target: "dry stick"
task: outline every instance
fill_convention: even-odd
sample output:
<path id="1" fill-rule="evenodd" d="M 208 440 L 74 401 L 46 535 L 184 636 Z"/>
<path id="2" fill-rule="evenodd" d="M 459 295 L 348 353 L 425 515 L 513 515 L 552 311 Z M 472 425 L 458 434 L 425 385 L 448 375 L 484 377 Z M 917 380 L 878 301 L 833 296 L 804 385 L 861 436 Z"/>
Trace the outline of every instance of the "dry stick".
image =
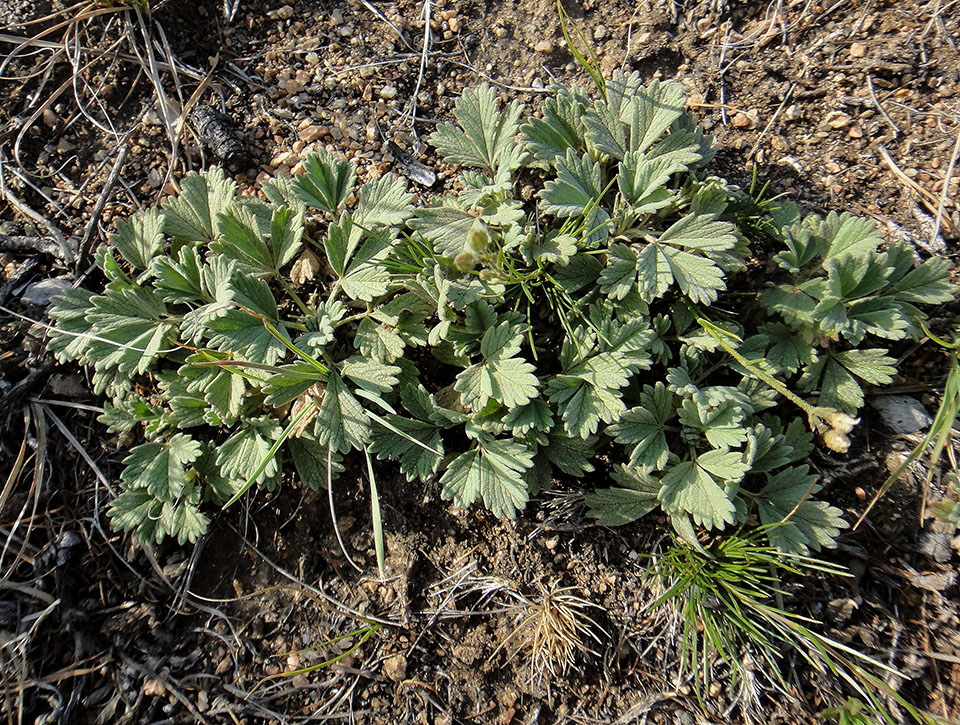
<path id="1" fill-rule="evenodd" d="M 129 141 L 134 129 L 131 129 L 121 143 L 118 151 L 117 158 L 98 199 L 79 247 L 79 255 L 75 267 L 75 272 L 77 272 L 88 252 L 88 247 L 98 225 L 108 198 L 119 177 L 120 172 L 125 162 L 129 149 Z"/>
<path id="2" fill-rule="evenodd" d="M 952 152 L 951 159 L 945 174 L 940 199 L 937 209 L 935 223 L 931 235 L 930 244 L 932 248 L 935 245 L 943 219 L 943 213 L 948 197 L 949 182 L 953 176 L 954 171 L 960 151 L 960 132 L 958 132 L 956 141 Z"/>
<path id="3" fill-rule="evenodd" d="M 76 256 L 59 230 L 48 220 L 19 199 L 6 185 L 3 172 L 3 158 L 0 156 L 0 192 L 13 207 L 22 214 L 47 228 L 51 235 L 56 241 L 60 252 L 57 256 L 66 264 L 76 264 Z"/>
<path id="4" fill-rule="evenodd" d="M 747 156 L 747 159 L 752 159 L 759 145 L 767 133 L 773 125 L 781 112 L 790 99 L 796 84 L 792 81 L 782 101 L 756 140 L 753 146 Z"/>
<path id="5" fill-rule="evenodd" d="M 872 77 L 868 72 L 867 79 L 868 89 L 870 93 L 871 99 L 875 107 L 894 132 L 894 137 L 899 136 L 902 132 L 886 111 L 880 102 L 875 92 Z"/>
<path id="6" fill-rule="evenodd" d="M 878 144 L 877 147 L 880 154 L 889 167 L 901 181 L 909 186 L 919 194 L 921 202 L 928 208 L 930 212 L 936 214 L 938 209 L 939 201 L 935 196 L 919 185 L 902 171 L 895 163 L 887 150 L 882 144 Z M 952 233 L 957 233 L 956 225 L 947 217 L 943 219 L 945 226 L 949 227 Z"/>

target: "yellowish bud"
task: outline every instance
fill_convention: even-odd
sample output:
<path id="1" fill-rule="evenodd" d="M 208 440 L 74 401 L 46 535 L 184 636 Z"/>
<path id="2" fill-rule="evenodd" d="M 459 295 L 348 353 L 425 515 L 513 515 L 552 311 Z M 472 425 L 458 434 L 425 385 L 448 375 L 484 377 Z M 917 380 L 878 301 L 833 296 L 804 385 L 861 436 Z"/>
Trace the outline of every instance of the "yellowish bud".
<path id="1" fill-rule="evenodd" d="M 844 454 L 848 452 L 850 444 L 849 438 L 842 432 L 834 428 L 824 432 L 823 439 L 826 446 L 831 450 L 835 452 Z"/>
<path id="2" fill-rule="evenodd" d="M 826 422 L 835 430 L 842 434 L 847 434 L 860 422 L 860 418 L 854 418 L 842 412 L 835 412 L 826 418 Z"/>
<path id="3" fill-rule="evenodd" d="M 469 251 L 463 251 L 454 258 L 454 266 L 461 272 L 465 273 L 473 269 L 477 261 L 475 255 Z"/>
<path id="4" fill-rule="evenodd" d="M 489 241 L 489 234 L 487 226 L 482 219 L 477 218 L 473 223 L 470 229 L 467 233 L 466 245 L 469 250 L 475 252 L 481 252 L 485 250 Z"/>

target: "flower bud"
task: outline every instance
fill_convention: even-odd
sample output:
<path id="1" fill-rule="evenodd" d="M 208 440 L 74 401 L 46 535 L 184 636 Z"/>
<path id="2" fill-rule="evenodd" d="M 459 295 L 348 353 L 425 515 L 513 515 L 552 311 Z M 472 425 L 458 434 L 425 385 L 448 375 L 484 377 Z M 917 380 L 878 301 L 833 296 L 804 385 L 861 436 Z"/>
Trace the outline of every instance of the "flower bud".
<path id="1" fill-rule="evenodd" d="M 481 252 L 486 249 L 489 239 L 489 234 L 487 226 L 482 219 L 477 218 L 473 223 L 467 233 L 466 246 L 468 250 L 475 252 Z"/>
<path id="2" fill-rule="evenodd" d="M 837 411 L 826 417 L 826 421 L 833 429 L 842 434 L 847 434 L 860 422 L 860 418 L 854 418 L 842 412 Z"/>
<path id="3" fill-rule="evenodd" d="M 831 450 L 835 452 L 844 454 L 848 451 L 850 444 L 849 438 L 842 432 L 833 428 L 823 434 L 823 440 L 826 446 Z"/>
<path id="4" fill-rule="evenodd" d="M 454 265 L 458 271 L 465 273 L 473 269 L 477 261 L 475 255 L 469 251 L 463 251 L 454 258 Z"/>

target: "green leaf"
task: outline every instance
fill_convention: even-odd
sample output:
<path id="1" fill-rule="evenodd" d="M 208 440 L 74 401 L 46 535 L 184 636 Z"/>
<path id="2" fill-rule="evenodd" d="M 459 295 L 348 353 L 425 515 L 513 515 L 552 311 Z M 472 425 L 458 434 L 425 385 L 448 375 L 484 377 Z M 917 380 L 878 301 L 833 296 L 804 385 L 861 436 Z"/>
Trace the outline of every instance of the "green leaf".
<path id="1" fill-rule="evenodd" d="M 275 419 L 269 417 L 245 419 L 242 428 L 225 441 L 219 448 L 216 461 L 222 475 L 229 480 L 235 492 L 253 475 L 269 453 L 272 447 L 281 434 L 281 427 Z M 272 488 L 275 484 L 280 472 L 280 467 L 278 457 L 274 455 L 254 482 Z"/>
<path id="2" fill-rule="evenodd" d="M 143 488 L 152 496 L 163 501 L 173 501 L 182 494 L 186 481 L 186 467 L 200 456 L 202 450 L 201 445 L 186 434 L 178 433 L 165 442 L 150 442 L 135 446 L 123 462 L 125 467 L 121 475 L 121 480 L 130 488 Z"/>
<path id="3" fill-rule="evenodd" d="M 282 267 L 294 259 L 301 248 L 304 229 L 304 215 L 302 209 L 294 210 L 285 206 L 274 207 L 271 217 L 270 236 L 270 248 L 274 269 L 278 271 Z"/>
<path id="4" fill-rule="evenodd" d="M 328 448 L 305 436 L 291 437 L 287 439 L 287 446 L 290 456 L 301 482 L 314 491 L 326 489 L 329 477 L 336 478 L 344 469 L 342 462 L 342 456 L 335 452 L 331 458 L 332 470 L 330 476 L 327 469 L 328 455 Z"/>
<path id="5" fill-rule="evenodd" d="M 444 451 L 440 430 L 434 423 L 406 418 L 388 413 L 384 419 L 405 435 L 393 431 L 376 422 L 373 425 L 369 450 L 380 459 L 400 460 L 400 469 L 408 481 L 423 480 L 439 470 Z M 439 452 L 440 456 L 426 448 Z M 415 441 L 419 441 L 423 445 L 418 445 Z"/>
<path id="6" fill-rule="evenodd" d="M 585 439 L 578 437 L 569 437 L 559 430 L 549 432 L 547 444 L 541 448 L 548 461 L 565 474 L 576 477 L 580 477 L 595 470 L 592 460 L 595 455 L 599 438 L 594 436 Z"/>
<path id="7" fill-rule="evenodd" d="M 317 438 L 321 445 L 328 445 L 336 451 L 346 453 L 353 449 L 361 449 L 367 440 L 369 432 L 369 420 L 362 407 L 337 373 L 331 371 L 316 421 Z"/>
<path id="8" fill-rule="evenodd" d="M 658 507 L 660 502 L 658 497 L 661 487 L 660 481 L 638 469 L 618 464 L 611 472 L 612 477 L 621 487 L 603 488 L 585 494 L 585 502 L 588 508 L 588 514 L 599 526 L 619 526 L 628 524 L 644 516 Z"/>
<path id="9" fill-rule="evenodd" d="M 399 381 L 400 368 L 395 366 L 386 364 L 375 360 L 367 359 L 359 355 L 353 355 L 340 363 L 340 372 L 343 377 L 349 378 L 365 390 L 378 393 L 388 393 L 396 386 Z"/>
<path id="10" fill-rule="evenodd" d="M 767 475 L 767 483 L 756 496 L 761 524 L 771 527 L 766 530 L 771 544 L 783 552 L 807 555 L 811 549 L 818 552 L 825 548 L 834 548 L 840 531 L 849 525 L 843 520 L 841 510 L 826 503 L 810 498 L 822 488 L 815 484 L 816 476 L 808 473 L 809 468 L 805 465 L 786 469 L 774 475 Z"/>
<path id="11" fill-rule="evenodd" d="M 399 225 L 413 215 L 413 195 L 407 192 L 405 182 L 391 173 L 365 184 L 361 187 L 354 219 L 359 225 L 369 230 Z"/>
<path id="12" fill-rule="evenodd" d="M 522 246 L 522 251 L 526 259 L 533 263 L 542 262 L 556 264 L 560 266 L 566 266 L 577 251 L 577 239 L 572 235 L 560 233 L 555 230 L 549 230 L 542 235 L 535 234 L 527 238 Z"/>
<path id="13" fill-rule="evenodd" d="M 150 494 L 146 489 L 139 488 L 122 491 L 111 503 L 108 512 L 112 527 L 116 530 L 125 532 L 136 531 L 139 538 L 146 543 L 159 543 L 166 537 L 166 532 L 160 524 L 160 518 L 163 506 L 163 502 Z"/>
<path id="14" fill-rule="evenodd" d="M 405 345 L 401 335 L 388 329 L 371 318 L 364 318 L 358 326 L 354 342 L 356 346 L 365 357 L 381 362 L 390 363 L 403 356 Z"/>
<path id="15" fill-rule="evenodd" d="M 219 239 L 210 245 L 211 250 L 234 260 L 255 274 L 271 274 L 275 268 L 265 231 L 261 227 L 261 223 L 252 205 L 246 204 L 235 204 L 220 215 L 218 220 Z"/>
<path id="16" fill-rule="evenodd" d="M 166 234 L 190 242 L 212 242 L 217 238 L 218 217 L 230 207 L 234 198 L 236 183 L 225 177 L 223 171 L 217 167 L 213 167 L 201 173 L 190 172 L 183 181 L 180 196 L 167 198 L 163 204 L 163 229 Z"/>
<path id="17" fill-rule="evenodd" d="M 813 390 L 820 379 L 820 392 L 819 405 L 838 409 L 853 415 L 864 403 L 863 392 L 857 378 L 875 385 L 885 385 L 893 382 L 893 376 L 896 372 L 895 361 L 884 349 L 855 349 L 823 357 L 819 363 L 807 367 L 799 383 L 803 390 Z"/>
<path id="18" fill-rule="evenodd" d="M 441 123 L 429 138 L 430 142 L 448 162 L 469 167 L 478 167 L 484 169 L 494 176 L 502 169 L 508 173 L 519 167 L 523 158 L 522 146 L 516 142 L 522 106 L 515 101 L 508 103 L 502 112 L 498 112 L 496 93 L 490 85 L 485 83 L 475 90 L 466 89 L 456 102 L 454 111 L 459 127 L 449 123 Z"/>
<path id="19" fill-rule="evenodd" d="M 537 396 L 539 381 L 534 373 L 535 367 L 518 356 L 522 340 L 522 331 L 509 321 L 502 321 L 497 326 L 488 328 L 484 334 L 480 346 L 484 361 L 471 366 L 457 375 L 455 389 L 461 394 L 463 405 L 481 411 L 492 398 L 508 409 L 524 405 Z"/>
<path id="20" fill-rule="evenodd" d="M 666 471 L 661 481 L 662 487 L 659 496 L 665 510 L 674 515 L 681 512 L 689 513 L 696 524 L 709 529 L 719 528 L 734 522 L 735 508 L 731 496 L 724 484 L 739 482 L 749 468 L 743 461 L 741 453 L 719 450 L 711 450 L 691 460 L 681 462 Z"/>
<path id="21" fill-rule="evenodd" d="M 168 338 L 174 336 L 177 320 L 170 318 L 166 306 L 158 295 L 150 289 L 138 287 L 108 288 L 103 295 L 91 297 L 92 308 L 85 316 L 90 325 L 89 333 L 98 337 L 87 341 L 85 355 L 93 364 L 96 370 L 113 370 L 125 374 L 145 372 L 159 356 L 161 350 L 170 346 Z"/>
<path id="22" fill-rule="evenodd" d="M 546 182 L 541 193 L 543 211 L 562 218 L 577 217 L 585 213 L 589 206 L 592 210 L 588 218 L 587 227 L 589 231 L 604 234 L 610 219 L 609 214 L 602 208 L 598 206 L 603 192 L 601 165 L 586 154 L 579 158 L 573 149 L 568 149 L 565 157 L 557 159 L 556 164 L 557 177 Z"/>
<path id="23" fill-rule="evenodd" d="M 502 518 L 513 518 L 516 511 L 525 505 L 528 497 L 527 488 L 522 473 L 533 465 L 533 453 L 528 447 L 516 441 L 492 439 L 484 436 L 475 448 L 461 454 L 454 459 L 441 479 L 443 499 L 454 501 L 455 506 L 463 508 L 470 506 L 479 495 L 488 509 L 495 515 Z"/>
<path id="24" fill-rule="evenodd" d="M 409 226 L 420 233 L 425 239 L 432 243 L 442 256 L 453 259 L 467 248 L 467 235 L 475 221 L 475 217 L 448 199 L 444 199 L 442 205 L 416 210 L 415 217 L 409 221 Z"/>
<path id="25" fill-rule="evenodd" d="M 627 123 L 630 133 L 629 151 L 642 152 L 651 147 L 683 113 L 686 99 L 686 89 L 681 85 L 673 81 L 660 82 L 656 78 L 638 93 L 625 96 L 626 101 L 621 108 L 620 119 Z"/>
<path id="26" fill-rule="evenodd" d="M 709 252 L 718 252 L 732 248 L 737 243 L 729 223 L 714 220 L 714 215 L 688 214 L 663 232 L 657 241 L 645 245 L 638 255 L 637 264 L 639 292 L 645 301 L 651 301 L 663 295 L 675 280 L 683 293 L 696 303 L 712 304 L 716 299 L 719 291 L 726 288 L 723 277 L 723 272 L 709 256 Z"/>
<path id="27" fill-rule="evenodd" d="M 824 261 L 846 255 L 861 256 L 873 251 L 883 243 L 883 239 L 872 220 L 858 217 L 846 212 L 838 216 L 835 212 L 830 212 L 824 224 L 825 232 L 824 236 L 828 245 Z"/>
<path id="28" fill-rule="evenodd" d="M 124 258 L 136 269 L 144 270 L 148 268 L 152 259 L 162 252 L 164 247 L 164 239 L 163 235 L 164 219 L 159 209 L 155 207 L 138 216 L 132 217 L 127 221 L 118 221 L 116 225 L 116 233 L 111 236 L 111 242 Z"/>
<path id="29" fill-rule="evenodd" d="M 160 513 L 160 522 L 168 535 L 175 536 L 181 546 L 187 543 L 193 543 L 206 532 L 209 525 L 209 518 L 200 512 L 198 508 L 200 501 L 200 489 L 188 486 L 192 490 L 175 502 L 164 502 Z"/>
<path id="30" fill-rule="evenodd" d="M 684 168 L 674 162 L 669 158 L 649 159 L 642 154 L 630 152 L 619 165 L 618 174 L 618 185 L 623 198 L 629 203 L 634 214 L 651 214 L 673 203 L 675 197 L 665 186 L 672 174 Z"/>
<path id="31" fill-rule="evenodd" d="M 718 402 L 710 401 L 707 395 L 700 393 L 682 401 L 678 417 L 681 425 L 688 426 L 702 432 L 711 446 L 718 448 L 726 448 L 738 446 L 746 440 L 747 432 L 743 425 L 745 410 L 733 400 L 725 400 Z"/>
<path id="32" fill-rule="evenodd" d="M 390 271 L 382 262 L 392 251 L 392 241 L 381 234 L 375 234 L 364 242 L 347 268 L 341 280 L 341 285 L 345 293 L 352 299 L 359 299 L 368 302 L 386 293 L 390 280 Z"/>
<path id="33" fill-rule="evenodd" d="M 309 206 L 335 215 L 339 214 L 354 187 L 356 176 L 354 164 L 348 160 L 338 160 L 329 152 L 321 148 L 313 154 L 308 155 L 304 162 L 305 173 L 295 176 L 293 182 L 293 191 L 297 198 Z"/>
<path id="34" fill-rule="evenodd" d="M 919 304 L 942 304 L 951 301 L 956 293 L 956 286 L 950 282 L 951 263 L 948 259 L 941 257 L 932 257 L 917 267 L 913 267 L 907 260 L 912 261 L 912 253 L 903 246 L 894 246 L 888 252 L 894 271 L 890 281 L 895 283 L 886 291 L 895 297 L 897 301 Z"/>
<path id="35" fill-rule="evenodd" d="M 627 245 L 618 243 L 611 246 L 607 255 L 606 267 L 602 270 L 599 280 L 600 289 L 605 294 L 621 301 L 631 292 L 636 289 L 638 270 L 638 255 Z"/>
<path id="36" fill-rule="evenodd" d="M 144 434 L 149 438 L 154 438 L 175 427 L 175 423 L 163 407 L 150 404 L 141 395 L 130 395 L 126 397 L 104 402 L 104 412 L 96 419 L 107 427 L 109 433 L 127 432 L 141 424 L 145 425 Z"/>
<path id="37" fill-rule="evenodd" d="M 515 435 L 523 435 L 533 430 L 548 432 L 554 424 L 553 413 L 548 404 L 541 398 L 534 398 L 524 405 L 514 407 L 508 411 L 504 418 L 504 424 L 512 430 Z"/>
<path id="38" fill-rule="evenodd" d="M 621 419 L 607 430 L 608 434 L 614 436 L 617 443 L 633 446 L 630 453 L 629 466 L 660 470 L 666 466 L 669 452 L 665 431 L 667 421 L 673 412 L 673 394 L 661 381 L 654 386 L 645 385 L 640 397 L 640 405 L 626 412 Z"/>
<path id="39" fill-rule="evenodd" d="M 588 101 L 582 90 L 576 86 L 570 87 L 551 85 L 552 93 L 544 103 L 542 119 L 530 118 L 521 127 L 528 148 L 535 158 L 551 162 L 556 156 L 564 156 L 568 148 L 581 153 L 584 149 L 583 125 L 581 119 L 586 108 Z"/>

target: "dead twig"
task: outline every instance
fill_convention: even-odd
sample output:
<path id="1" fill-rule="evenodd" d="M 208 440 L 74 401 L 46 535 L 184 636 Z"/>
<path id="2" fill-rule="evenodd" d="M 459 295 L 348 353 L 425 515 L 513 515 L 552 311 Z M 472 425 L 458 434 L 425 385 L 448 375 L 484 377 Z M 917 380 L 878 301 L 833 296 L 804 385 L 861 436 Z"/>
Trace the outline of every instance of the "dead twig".
<path id="1" fill-rule="evenodd" d="M 878 144 L 877 148 L 881 156 L 889 168 L 897 177 L 901 181 L 918 193 L 920 200 L 932 213 L 936 214 L 939 206 L 939 199 L 918 184 L 898 167 L 888 151 L 882 144 Z M 950 227 L 951 233 L 956 234 L 957 230 L 955 226 L 948 216 L 943 218 L 944 226 Z"/>
<path id="2" fill-rule="evenodd" d="M 867 77 L 867 83 L 870 96 L 874 106 L 892 129 L 894 133 L 895 138 L 902 133 L 900 129 L 886 111 L 876 95 L 873 83 L 872 77 L 868 72 Z"/>
<path id="3" fill-rule="evenodd" d="M 934 225 L 931 234 L 930 243 L 932 247 L 936 242 L 943 220 L 943 212 L 948 199 L 948 192 L 949 184 L 954 172 L 960 152 L 960 131 L 958 131 L 956 141 L 952 152 L 950 161 L 944 177 L 942 189 L 936 213 Z"/>

